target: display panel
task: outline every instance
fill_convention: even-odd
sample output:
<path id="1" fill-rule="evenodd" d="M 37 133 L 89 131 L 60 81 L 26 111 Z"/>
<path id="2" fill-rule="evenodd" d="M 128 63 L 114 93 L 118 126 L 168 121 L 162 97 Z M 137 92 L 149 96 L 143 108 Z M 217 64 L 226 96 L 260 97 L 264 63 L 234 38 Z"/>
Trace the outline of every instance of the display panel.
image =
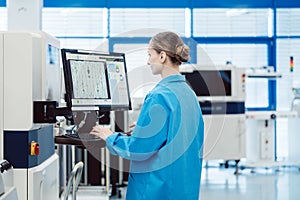
<path id="1" fill-rule="evenodd" d="M 201 71 L 194 71 L 190 73 L 186 72 L 181 74 L 185 75 L 186 79 L 188 83 L 192 88 L 195 92 L 197 96 L 201 97 L 208 96 L 231 96 L 232 94 L 232 89 L 231 70 L 203 70 Z"/>
<path id="2" fill-rule="evenodd" d="M 47 42 L 46 47 L 46 62 L 45 71 L 46 85 L 45 98 L 50 101 L 53 100 L 59 102 L 60 102 L 61 96 L 61 87 L 60 83 L 61 76 L 60 57 L 60 50 L 59 45 L 52 44 L 50 44 L 54 42 Z"/>
<path id="3" fill-rule="evenodd" d="M 62 49 L 62 59 L 64 71 L 66 94 L 66 101 L 68 106 L 73 110 L 126 110 L 131 109 L 130 97 L 128 83 L 126 65 L 124 53 L 117 53 L 113 52 L 107 53 L 83 50 L 66 49 Z"/>

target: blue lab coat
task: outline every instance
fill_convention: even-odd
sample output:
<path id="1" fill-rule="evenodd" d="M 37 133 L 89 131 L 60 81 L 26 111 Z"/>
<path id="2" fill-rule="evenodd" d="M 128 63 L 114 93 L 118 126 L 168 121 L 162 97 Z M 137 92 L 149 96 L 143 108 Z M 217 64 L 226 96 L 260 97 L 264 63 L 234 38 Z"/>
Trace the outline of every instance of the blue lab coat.
<path id="1" fill-rule="evenodd" d="M 185 77 L 181 75 L 172 75 L 163 79 L 156 85 L 154 89 L 147 94 L 134 130 L 131 136 L 125 136 L 121 133 L 115 133 L 108 137 L 106 141 L 106 145 L 111 153 L 130 160 L 130 171 L 126 196 L 126 200 L 181 200 L 185 199 L 192 200 L 198 200 L 199 196 L 202 162 L 202 149 L 204 133 L 204 128 L 202 115 L 197 97 L 185 81 Z"/>

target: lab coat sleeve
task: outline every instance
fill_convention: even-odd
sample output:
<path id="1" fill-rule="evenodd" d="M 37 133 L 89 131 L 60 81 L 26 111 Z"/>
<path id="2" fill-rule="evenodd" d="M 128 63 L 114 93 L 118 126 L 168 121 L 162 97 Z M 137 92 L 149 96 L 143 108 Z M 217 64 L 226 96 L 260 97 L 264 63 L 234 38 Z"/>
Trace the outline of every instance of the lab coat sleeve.
<path id="1" fill-rule="evenodd" d="M 145 100 L 135 127 L 132 136 L 126 136 L 120 133 L 115 133 L 110 136 L 106 139 L 106 143 L 107 147 L 112 154 L 117 155 L 129 160 L 139 161 L 146 160 L 154 154 L 166 143 L 169 119 L 169 111 L 168 107 L 165 102 L 163 96 L 158 94 L 154 95 L 153 94 L 147 96 Z"/>

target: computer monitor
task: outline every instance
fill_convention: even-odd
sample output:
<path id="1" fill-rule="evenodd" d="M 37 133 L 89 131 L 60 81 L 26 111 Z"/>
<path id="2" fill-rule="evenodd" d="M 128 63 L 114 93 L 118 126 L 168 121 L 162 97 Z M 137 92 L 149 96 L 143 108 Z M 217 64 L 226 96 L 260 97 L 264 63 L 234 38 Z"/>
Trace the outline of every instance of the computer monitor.
<path id="1" fill-rule="evenodd" d="M 230 96 L 232 95 L 231 82 L 231 70 L 204 70 L 202 71 L 194 71 L 190 73 L 183 73 L 181 74 L 185 75 L 187 81 L 195 92 L 197 96 L 203 97 L 204 96 Z"/>
<path id="2" fill-rule="evenodd" d="M 67 105 L 72 111 L 81 110 L 100 110 L 104 111 L 117 110 L 127 110 L 131 109 L 130 95 L 129 91 L 125 57 L 124 53 L 109 52 L 107 53 L 93 51 L 89 50 L 69 49 L 61 49 L 65 83 L 66 94 L 65 97 Z"/>

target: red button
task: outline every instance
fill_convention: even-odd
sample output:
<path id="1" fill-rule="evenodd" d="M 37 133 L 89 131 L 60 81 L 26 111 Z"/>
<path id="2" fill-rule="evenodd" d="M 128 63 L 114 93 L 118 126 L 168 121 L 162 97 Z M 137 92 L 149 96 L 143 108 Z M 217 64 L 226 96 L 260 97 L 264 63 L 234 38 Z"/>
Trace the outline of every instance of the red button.
<path id="1" fill-rule="evenodd" d="M 34 150 L 35 154 L 35 155 L 39 155 L 40 152 L 40 148 L 38 143 L 37 143 Z"/>

